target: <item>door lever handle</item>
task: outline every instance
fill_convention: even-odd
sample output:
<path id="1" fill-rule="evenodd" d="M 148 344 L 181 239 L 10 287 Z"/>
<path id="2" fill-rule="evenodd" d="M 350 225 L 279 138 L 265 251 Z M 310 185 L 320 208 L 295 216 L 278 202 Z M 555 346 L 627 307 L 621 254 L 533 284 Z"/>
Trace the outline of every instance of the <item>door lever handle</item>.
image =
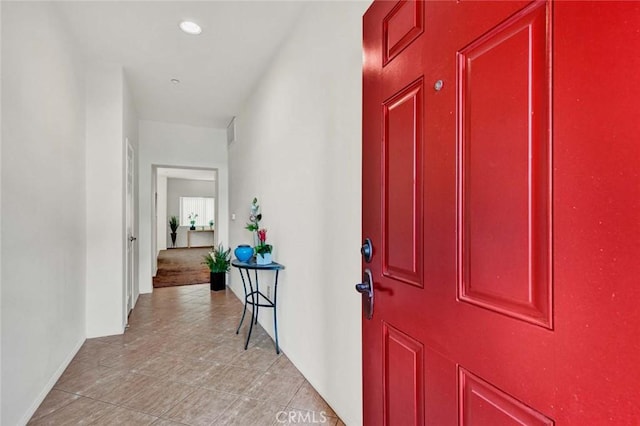
<path id="1" fill-rule="evenodd" d="M 373 315 L 374 298 L 373 279 L 371 271 L 368 268 L 364 270 L 363 282 L 355 285 L 355 290 L 362 295 L 362 300 L 363 312 L 366 319 L 370 320 Z"/>
<path id="2" fill-rule="evenodd" d="M 371 291 L 371 287 L 369 283 L 368 282 L 366 283 L 360 283 L 355 285 L 356 291 L 360 293 L 362 293 L 369 294 Z"/>

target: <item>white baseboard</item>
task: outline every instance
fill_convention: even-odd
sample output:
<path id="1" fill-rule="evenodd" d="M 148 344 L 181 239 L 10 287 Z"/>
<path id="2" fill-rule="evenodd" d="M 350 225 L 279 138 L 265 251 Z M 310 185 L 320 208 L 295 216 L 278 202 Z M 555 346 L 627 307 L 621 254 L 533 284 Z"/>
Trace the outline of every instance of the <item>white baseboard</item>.
<path id="1" fill-rule="evenodd" d="M 82 346 L 86 339 L 82 338 L 74 347 L 74 348 L 53 375 L 47 383 L 42 391 L 20 421 L 19 425 L 23 426 L 27 424 L 38 408 L 52 389 L 62 375 Z"/>

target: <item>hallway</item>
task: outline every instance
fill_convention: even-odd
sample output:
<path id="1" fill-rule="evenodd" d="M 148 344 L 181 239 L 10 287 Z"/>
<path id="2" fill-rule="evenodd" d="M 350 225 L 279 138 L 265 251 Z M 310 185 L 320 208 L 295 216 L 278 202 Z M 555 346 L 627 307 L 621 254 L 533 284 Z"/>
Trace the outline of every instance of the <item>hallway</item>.
<path id="1" fill-rule="evenodd" d="M 120 424 L 133 425 L 243 425 L 307 424 L 344 425 L 331 409 L 285 356 L 275 354 L 273 341 L 261 327 L 254 330 L 248 351 L 242 349 L 248 327 L 243 326 L 240 335 L 234 334 L 242 312 L 242 303 L 230 292 L 210 292 L 208 284 L 156 289 L 153 294 L 141 295 L 130 318 L 130 326 L 125 334 L 87 340 L 28 424 L 38 425 L 83 424 L 108 425 Z"/>
<path id="2" fill-rule="evenodd" d="M 268 395 L 277 407 L 295 406 L 306 388 L 302 373 L 347 425 L 362 425 L 362 370 L 361 297 L 352 286 L 361 280 L 362 34 L 362 15 L 371 2 L 214 2 L 22 2 L 1 2 L 2 44 L 2 184 L 1 281 L 0 425 L 23 426 L 29 422 L 74 424 L 81 419 L 109 423 L 119 415 L 149 416 L 196 424 L 220 422 L 232 406 L 244 406 Z M 170 242 L 170 226 L 156 226 L 180 211 L 162 211 L 165 180 L 157 176 L 162 168 L 216 171 L 215 241 L 231 248 L 254 241 L 246 227 L 252 198 L 259 197 L 275 261 L 287 266 L 279 281 L 278 304 L 283 307 L 278 325 L 280 342 L 300 373 L 279 375 L 282 391 L 250 390 L 271 369 L 282 366 L 270 340 L 254 339 L 246 354 L 234 329 L 241 304 L 209 293 L 205 286 L 154 289 L 155 257 L 165 238 Z M 179 403 L 200 396 L 212 413 L 178 413 Z M 186 34 L 179 25 L 186 19 L 201 26 L 201 34 Z M 234 400 L 207 405 L 210 392 L 222 392 Z M 228 284 L 233 294 L 243 294 L 237 271 Z M 132 323 L 124 337 L 108 337 L 123 333 L 134 300 Z M 193 246 L 208 245 L 210 235 L 198 235 Z M 187 234 L 178 231 L 177 247 L 187 246 Z M 247 393 L 253 399 L 244 403 L 236 398 Z M 155 398 L 157 404 L 145 407 L 145 398 Z M 55 248 L 41 258 L 42 247 Z M 52 392 L 37 415 L 38 405 Z"/>

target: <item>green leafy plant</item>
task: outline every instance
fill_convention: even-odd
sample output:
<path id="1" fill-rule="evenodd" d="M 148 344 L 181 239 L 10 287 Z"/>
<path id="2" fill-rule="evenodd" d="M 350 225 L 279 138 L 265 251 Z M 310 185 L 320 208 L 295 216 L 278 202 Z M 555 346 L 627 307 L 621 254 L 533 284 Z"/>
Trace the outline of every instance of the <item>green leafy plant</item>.
<path id="1" fill-rule="evenodd" d="M 191 226 L 194 226 L 196 222 L 196 218 L 198 217 L 198 214 L 191 212 L 188 216 L 188 218 L 190 221 Z"/>
<path id="2" fill-rule="evenodd" d="M 204 256 L 204 260 L 203 264 L 206 264 L 212 273 L 221 273 L 228 272 L 230 268 L 231 261 L 230 260 L 231 252 L 231 248 L 225 250 L 223 245 L 220 243 L 217 247 L 213 247 L 212 252 Z"/>
<path id="3" fill-rule="evenodd" d="M 169 221 L 169 225 L 173 233 L 176 233 L 179 226 L 178 220 L 177 216 L 171 216 Z"/>

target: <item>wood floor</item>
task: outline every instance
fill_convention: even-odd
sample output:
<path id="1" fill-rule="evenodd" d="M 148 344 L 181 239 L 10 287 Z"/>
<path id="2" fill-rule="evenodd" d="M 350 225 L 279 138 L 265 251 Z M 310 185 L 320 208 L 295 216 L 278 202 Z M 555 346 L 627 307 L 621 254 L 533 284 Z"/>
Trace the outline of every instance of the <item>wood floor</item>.
<path id="1" fill-rule="evenodd" d="M 34 415 L 29 424 L 38 425 L 69 425 L 82 424 L 105 425 L 251 425 L 310 424 L 343 425 L 332 410 L 305 379 L 284 354 L 276 355 L 272 340 L 261 327 L 254 328 L 248 351 L 243 349 L 248 324 L 246 318 L 239 336 L 235 334 L 243 306 L 230 291 L 210 292 L 207 285 L 157 288 L 152 295 L 141 295 L 130 319 L 130 328 L 122 335 L 87 340 L 53 389 Z"/>

